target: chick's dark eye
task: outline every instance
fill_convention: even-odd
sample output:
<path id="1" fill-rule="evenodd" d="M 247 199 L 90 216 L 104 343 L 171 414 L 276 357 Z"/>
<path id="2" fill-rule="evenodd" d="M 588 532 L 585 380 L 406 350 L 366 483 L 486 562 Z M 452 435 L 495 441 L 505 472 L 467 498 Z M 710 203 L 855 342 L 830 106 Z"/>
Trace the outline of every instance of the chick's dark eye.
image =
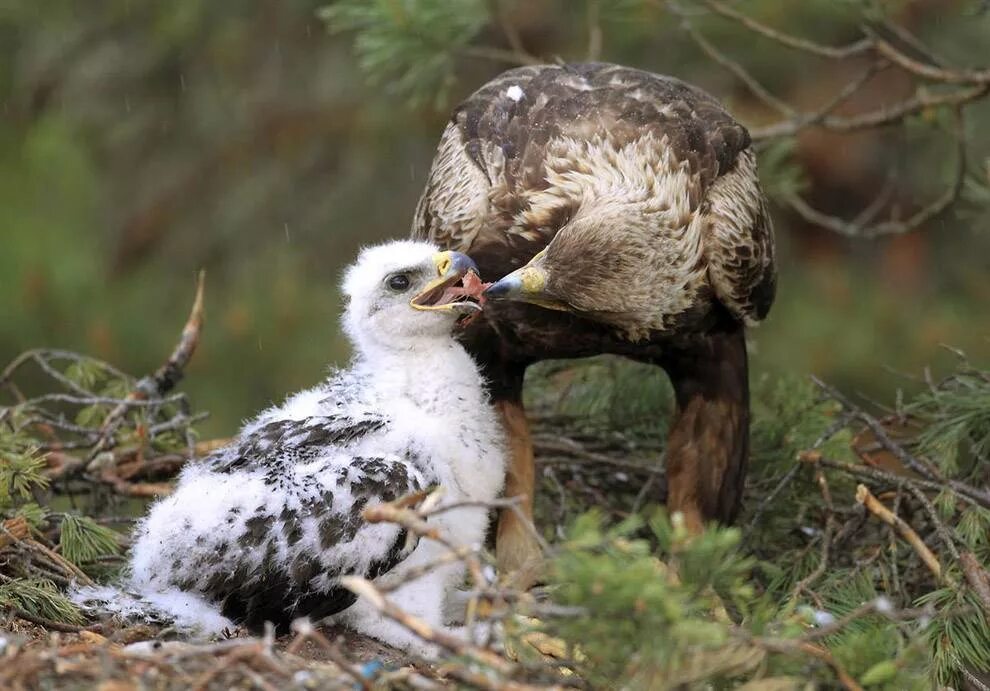
<path id="1" fill-rule="evenodd" d="M 395 292 L 403 292 L 409 288 L 411 282 L 409 276 L 405 274 L 397 274 L 389 277 L 387 280 L 387 285 L 389 289 Z"/>

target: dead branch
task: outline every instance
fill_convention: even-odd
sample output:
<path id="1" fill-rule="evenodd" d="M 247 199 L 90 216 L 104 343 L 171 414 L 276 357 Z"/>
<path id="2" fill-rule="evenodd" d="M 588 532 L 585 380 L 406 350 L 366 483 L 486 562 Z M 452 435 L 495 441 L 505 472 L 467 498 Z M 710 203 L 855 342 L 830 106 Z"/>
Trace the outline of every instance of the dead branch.
<path id="1" fill-rule="evenodd" d="M 16 607 L 9 608 L 11 614 L 18 618 L 43 627 L 48 630 L 66 633 L 79 633 L 85 631 L 90 631 L 94 632 L 102 630 L 101 625 L 85 626 L 66 623 L 57 621 L 32 614 Z"/>
<path id="2" fill-rule="evenodd" d="M 856 501 L 862 505 L 881 520 L 896 529 L 900 534 L 916 552 L 938 581 L 943 579 L 943 569 L 938 559 L 909 524 L 889 510 L 886 506 L 875 497 L 865 485 L 861 484 L 857 486 Z"/>
<path id="3" fill-rule="evenodd" d="M 824 58 L 840 60 L 868 52 L 872 47 L 872 42 L 866 38 L 858 40 L 845 46 L 836 47 L 820 44 L 810 40 L 792 36 L 763 24 L 717 0 L 705 0 L 704 4 L 718 14 L 734 21 L 752 31 L 787 47 Z"/>
<path id="4" fill-rule="evenodd" d="M 495 670 L 502 674 L 509 674 L 514 671 L 514 665 L 490 651 L 479 648 L 451 634 L 435 629 L 426 622 L 404 611 L 386 598 L 376 586 L 366 579 L 354 575 L 341 578 L 341 584 L 356 594 L 365 599 L 384 615 L 408 629 L 425 641 L 436 644 L 458 655 L 466 657 Z"/>
<path id="5" fill-rule="evenodd" d="M 373 687 L 370 681 L 341 653 L 339 640 L 332 644 L 308 619 L 298 619 L 292 623 L 292 629 L 297 635 L 286 649 L 288 654 L 296 654 L 305 641 L 311 641 L 317 644 L 327 653 L 328 657 L 356 682 L 363 690 L 370 691 Z"/>
<path id="6" fill-rule="evenodd" d="M 203 321 L 203 303 L 205 279 L 205 272 L 201 271 L 198 276 L 194 302 L 178 343 L 164 364 L 153 374 L 138 381 L 131 393 L 106 416 L 100 430 L 102 436 L 93 448 L 90 454 L 91 459 L 108 446 L 112 440 L 113 436 L 124 416 L 134 402 L 155 398 L 160 399 L 173 388 L 183 376 L 185 367 L 191 358 L 199 342 Z"/>
<path id="7" fill-rule="evenodd" d="M 847 83 L 819 109 L 801 113 L 776 95 L 741 64 L 716 47 L 694 25 L 693 16 L 672 0 L 654 0 L 654 4 L 665 8 L 680 19 L 682 29 L 704 54 L 739 80 L 762 105 L 781 116 L 779 121 L 751 129 L 751 135 L 756 142 L 795 136 L 810 128 L 843 133 L 903 124 L 910 116 L 938 109 L 951 109 L 954 119 L 951 135 L 956 143 L 956 162 L 952 181 L 945 191 L 903 220 L 893 215 L 885 221 L 873 224 L 873 217 L 888 204 L 888 190 L 884 191 L 854 219 L 847 220 L 816 209 L 796 193 L 788 195 L 782 200 L 805 221 L 847 237 L 875 237 L 908 233 L 920 228 L 943 213 L 959 200 L 966 174 L 967 154 L 963 128 L 964 108 L 990 95 L 990 68 L 963 69 L 947 67 L 915 36 L 904 28 L 885 21 L 878 24 L 863 23 L 858 27 L 864 37 L 846 46 L 828 46 L 769 27 L 719 0 L 703 0 L 709 11 L 750 31 L 795 51 L 830 60 L 869 56 L 871 61 L 863 73 Z M 846 116 L 833 115 L 834 111 L 881 71 L 889 67 L 896 68 L 916 81 L 914 94 L 906 99 L 877 109 Z M 896 46 L 895 41 L 907 47 L 910 52 L 924 57 L 924 63 Z M 926 85 L 931 83 L 952 88 L 933 92 Z M 881 27 L 887 33 L 884 37 L 877 31 Z"/>
<path id="8" fill-rule="evenodd" d="M 983 568 L 972 552 L 967 551 L 960 554 L 960 563 L 967 582 L 973 591 L 977 596 L 986 613 L 990 616 L 990 572 Z"/>
<path id="9" fill-rule="evenodd" d="M 913 481 L 917 486 L 938 491 L 948 489 L 958 496 L 962 497 L 970 503 L 990 509 L 990 493 L 957 480 L 947 479 L 930 463 L 912 454 L 901 444 L 891 438 L 883 424 L 834 388 L 814 376 L 811 380 L 830 398 L 840 404 L 853 416 L 868 427 L 880 445 L 892 454 L 906 467 L 918 475 L 922 479 Z M 900 480 L 895 476 L 878 471 L 870 477 L 878 478 L 882 476 L 886 479 L 894 478 L 894 484 L 899 484 Z"/>

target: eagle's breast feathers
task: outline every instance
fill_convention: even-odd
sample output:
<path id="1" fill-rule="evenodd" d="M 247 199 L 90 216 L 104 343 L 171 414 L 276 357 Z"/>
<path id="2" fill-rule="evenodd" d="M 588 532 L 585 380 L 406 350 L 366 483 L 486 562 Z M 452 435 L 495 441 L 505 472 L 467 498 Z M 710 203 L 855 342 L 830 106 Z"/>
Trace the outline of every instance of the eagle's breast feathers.
<path id="1" fill-rule="evenodd" d="M 755 159 L 748 133 L 707 93 L 675 79 L 614 65 L 528 66 L 509 71 L 482 87 L 456 110 L 442 140 L 414 221 L 413 235 L 472 254 L 487 277 L 496 278 L 518 268 L 567 228 L 549 251 L 572 252 L 570 298 L 587 300 L 576 308 L 592 318 L 622 307 L 650 303 L 649 330 L 671 330 L 706 310 L 714 297 L 738 319 L 751 324 L 766 315 L 774 293 L 773 240 L 765 198 L 758 184 Z M 588 290 L 596 273 L 624 269 L 604 260 L 609 241 L 624 248 L 622 256 L 636 264 L 623 279 L 624 296 Z M 597 244 L 582 240 L 580 226 L 595 226 Z M 628 315 L 642 327 L 644 314 Z"/>

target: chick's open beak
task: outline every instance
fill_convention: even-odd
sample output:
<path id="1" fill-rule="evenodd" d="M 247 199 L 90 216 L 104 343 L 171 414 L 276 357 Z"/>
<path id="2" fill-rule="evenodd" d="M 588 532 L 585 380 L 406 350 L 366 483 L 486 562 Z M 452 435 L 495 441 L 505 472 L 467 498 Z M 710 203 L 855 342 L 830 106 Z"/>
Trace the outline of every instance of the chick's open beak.
<path id="1" fill-rule="evenodd" d="M 454 251 L 443 251 L 433 255 L 432 260 L 437 270 L 437 277 L 428 283 L 426 287 L 409 302 L 412 307 L 419 310 L 449 310 L 472 311 L 479 309 L 476 303 L 460 299 L 468 296 L 475 297 L 461 284 L 468 275 L 473 273 L 476 280 L 478 275 L 478 267 L 468 255 Z M 480 280 L 475 281 L 480 285 Z"/>
<path id="2" fill-rule="evenodd" d="M 526 265 L 507 275 L 489 286 L 482 295 L 487 299 L 503 299 L 521 301 L 551 309 L 564 310 L 569 309 L 566 303 L 547 293 L 548 273 L 544 266 L 546 250 L 544 249 L 532 258 Z"/>

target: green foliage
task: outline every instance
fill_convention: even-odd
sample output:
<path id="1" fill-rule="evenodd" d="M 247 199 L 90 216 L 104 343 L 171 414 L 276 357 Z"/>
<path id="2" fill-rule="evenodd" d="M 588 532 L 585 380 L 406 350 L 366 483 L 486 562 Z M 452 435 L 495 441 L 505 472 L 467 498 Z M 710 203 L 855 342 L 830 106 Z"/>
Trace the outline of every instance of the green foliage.
<path id="1" fill-rule="evenodd" d="M 430 94 L 438 106 L 445 102 L 447 90 L 451 85 L 457 60 L 488 20 L 488 5 L 482 0 L 338 0 L 320 10 L 319 15 L 333 32 L 356 31 L 355 48 L 362 68 L 376 84 L 387 84 L 387 89 L 417 101 Z"/>
<path id="2" fill-rule="evenodd" d="M 923 418 L 923 429 L 918 438 L 921 448 L 938 466 L 948 473 L 958 473 L 960 456 L 972 463 L 974 459 L 990 457 L 990 377 L 963 361 L 960 371 L 939 384 L 922 392 L 906 411 Z"/>
<path id="3" fill-rule="evenodd" d="M 106 377 L 106 371 L 100 362 L 90 358 L 80 358 L 69 365 L 64 372 L 66 378 L 87 390 L 92 391 L 96 390 L 96 386 Z"/>
<path id="4" fill-rule="evenodd" d="M 555 601 L 579 614 L 546 620 L 546 630 L 574 645 L 580 673 L 602 685 L 621 680 L 628 688 L 668 688 L 684 683 L 724 688 L 769 676 L 808 676 L 824 683 L 834 675 L 829 666 L 785 649 L 871 602 L 879 611 L 859 615 L 826 637 L 815 639 L 851 677 L 870 689 L 928 689 L 934 681 L 958 687 L 962 668 L 986 669 L 985 653 L 990 635 L 984 612 L 929 522 L 925 510 L 904 492 L 898 510 L 937 552 L 957 585 L 939 589 L 914 551 L 855 503 L 856 485 L 864 479 L 833 468 L 798 462 L 799 453 L 813 449 L 832 462 L 864 468 L 851 443 L 861 427 L 807 378 L 765 376 L 753 384 L 750 476 L 745 511 L 737 529 L 711 528 L 694 541 L 661 512 L 647 519 L 641 514 L 617 521 L 622 512 L 597 511 L 577 517 L 553 557 Z M 667 395 L 665 386 L 640 365 L 599 357 L 579 365 L 546 364 L 535 370 L 528 402 L 540 414 L 572 419 L 575 436 L 588 429 L 620 430 L 633 442 L 665 426 L 658 418 L 658 395 Z M 916 438 L 902 442 L 912 451 L 945 446 L 944 436 L 977 449 L 984 438 L 982 389 L 990 379 L 986 373 L 963 362 L 956 373 L 898 406 L 918 422 Z M 947 489 L 929 497 L 957 548 L 972 552 L 987 565 L 990 512 Z M 956 469 L 941 465 L 950 478 L 986 483 L 986 467 L 963 463 Z M 627 411 L 654 411 L 649 425 L 638 426 Z M 883 613 L 930 605 L 931 609 L 892 618 Z M 880 482 L 873 489 L 890 507 L 893 492 Z M 830 542 L 827 565 L 822 569 L 822 542 Z M 832 508 L 826 502 L 818 474 L 828 485 Z"/>
<path id="5" fill-rule="evenodd" d="M 0 425 L 0 509 L 11 506 L 30 499 L 33 488 L 42 489 L 48 485 L 48 479 L 41 473 L 45 466 L 44 457 L 39 453 L 36 441 L 22 433 L 9 431 L 5 425 Z"/>
<path id="6" fill-rule="evenodd" d="M 606 426 L 640 434 L 660 433 L 658 422 L 668 416 L 673 407 L 673 396 L 667 377 L 660 368 L 606 356 L 589 359 L 576 366 L 571 363 L 552 362 L 538 363 L 527 372 L 526 403 L 528 408 L 540 410 L 552 410 L 553 414 L 574 419 L 578 424 Z"/>
<path id="7" fill-rule="evenodd" d="M 796 465 L 799 452 L 817 447 L 825 455 L 841 461 L 853 460 L 850 448 L 852 433 L 846 426 L 836 429 L 840 410 L 838 404 L 825 400 L 810 380 L 801 376 L 763 377 L 753 388 L 752 398 L 751 453 L 748 483 L 758 496 L 766 497 L 775 492 L 771 507 L 762 501 L 748 502 L 739 523 L 745 525 L 757 517 L 759 526 L 747 534 L 747 546 L 768 560 L 766 568 L 773 572 L 771 587 L 775 592 L 784 593 L 814 568 L 817 562 L 811 553 L 801 552 L 796 559 L 776 559 L 782 548 L 800 548 L 806 543 L 799 529 L 817 524 L 819 506 L 813 501 L 821 496 L 810 468 Z M 833 494 L 852 496 L 856 483 L 852 478 L 837 476 L 831 479 Z"/>
<path id="8" fill-rule="evenodd" d="M 808 184 L 804 171 L 795 159 L 796 142 L 795 138 L 785 138 L 771 141 L 759 151 L 759 167 L 761 184 L 766 193 L 773 199 L 786 199 L 800 194 L 807 188 Z"/>
<path id="9" fill-rule="evenodd" d="M 59 543 L 62 555 L 71 562 L 81 565 L 95 560 L 99 557 L 113 555 L 119 553 L 119 545 L 115 532 L 94 522 L 91 518 L 69 514 L 65 514 L 62 519 Z"/>
<path id="10" fill-rule="evenodd" d="M 35 528 L 40 527 L 43 521 L 47 518 L 48 514 L 47 509 L 33 502 L 28 502 L 18 507 L 13 516 L 22 517 L 27 521 L 29 525 Z"/>
<path id="11" fill-rule="evenodd" d="M 728 652 L 734 647 L 728 623 L 712 619 L 709 613 L 721 605 L 720 596 L 739 603 L 750 602 L 754 596 L 745 579 L 752 562 L 735 551 L 739 537 L 738 530 L 714 528 L 695 540 L 689 540 L 683 525 L 658 511 L 648 524 L 650 534 L 662 546 L 659 554 L 654 553 L 650 540 L 632 537 L 643 523 L 635 518 L 607 529 L 600 514 L 592 511 L 578 518 L 553 561 L 552 570 L 556 601 L 581 613 L 547 622 L 548 631 L 579 648 L 580 673 L 593 683 L 610 685 L 621 679 L 630 679 L 634 685 L 662 688 L 696 675 L 700 656 L 719 650 L 718 658 L 705 656 L 711 677 L 731 675 L 759 660 L 757 655 Z"/>
<path id="12" fill-rule="evenodd" d="M 927 637 L 932 650 L 933 676 L 938 683 L 944 685 L 955 685 L 960 679 L 959 667 L 964 666 L 971 670 L 990 670 L 990 626 L 984 606 L 972 592 L 966 589 L 943 588 L 926 594 L 918 599 L 918 604 L 930 605 L 936 613 L 960 612 L 959 616 L 940 616 L 933 619 L 927 630 Z"/>
<path id="13" fill-rule="evenodd" d="M 82 623 L 83 617 L 77 608 L 50 581 L 34 579 L 14 579 L 0 583 L 0 609 L 7 607 L 16 607 L 32 615 L 56 621 L 75 624 Z"/>

